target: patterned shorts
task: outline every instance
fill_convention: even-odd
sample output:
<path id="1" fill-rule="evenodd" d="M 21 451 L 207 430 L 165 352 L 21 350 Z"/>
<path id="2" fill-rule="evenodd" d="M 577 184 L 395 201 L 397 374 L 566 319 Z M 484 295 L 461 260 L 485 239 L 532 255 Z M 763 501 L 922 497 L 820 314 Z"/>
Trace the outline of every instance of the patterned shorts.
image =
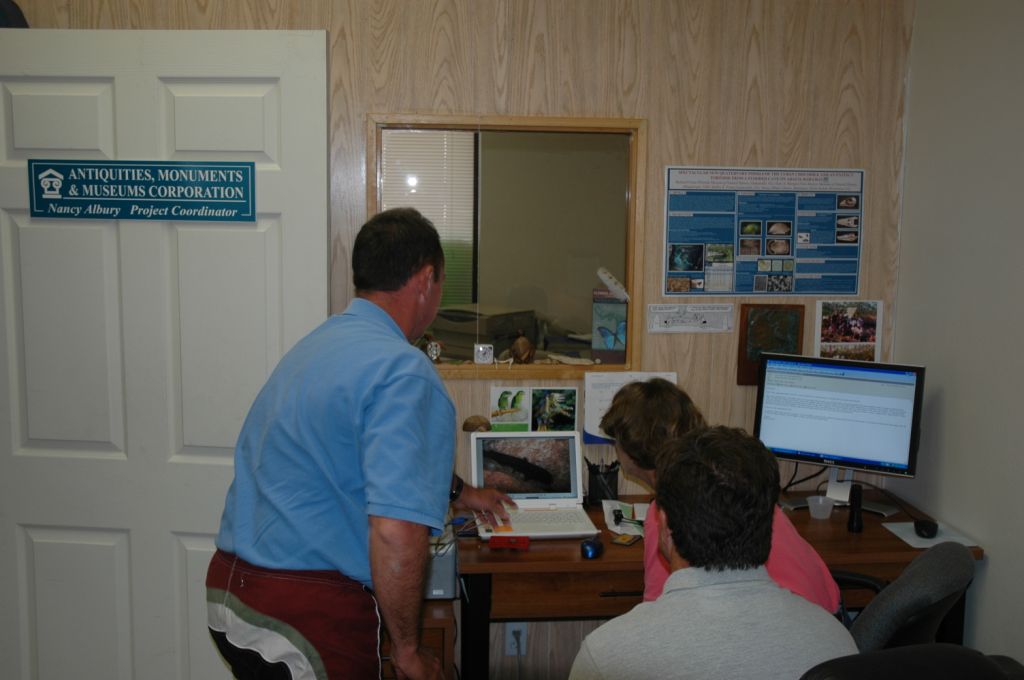
<path id="1" fill-rule="evenodd" d="M 256 653 L 267 665 L 284 664 L 293 680 L 322 680 L 379 678 L 381 673 L 380 645 L 381 621 L 375 598 L 367 587 L 335 571 L 296 571 L 267 569 L 255 566 L 231 554 L 218 550 L 210 561 L 206 582 L 209 629 L 223 634 L 232 647 Z"/>

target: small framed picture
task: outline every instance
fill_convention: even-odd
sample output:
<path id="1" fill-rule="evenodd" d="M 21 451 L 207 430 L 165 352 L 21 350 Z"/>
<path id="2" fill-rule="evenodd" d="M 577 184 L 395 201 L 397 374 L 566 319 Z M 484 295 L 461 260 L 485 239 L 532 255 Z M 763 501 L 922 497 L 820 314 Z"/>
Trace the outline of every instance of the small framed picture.
<path id="1" fill-rule="evenodd" d="M 815 354 L 821 357 L 873 361 L 880 361 L 880 334 L 882 318 L 882 300 L 819 300 L 816 304 L 816 321 Z"/>
<path id="2" fill-rule="evenodd" d="M 577 389 L 573 387 L 546 388 L 534 387 L 531 391 L 531 431 L 571 431 L 576 429 L 577 407 Z"/>
<path id="3" fill-rule="evenodd" d="M 759 304 L 741 304 L 740 310 L 737 385 L 756 385 L 761 352 L 768 352 L 794 354 L 802 354 L 804 305 Z"/>

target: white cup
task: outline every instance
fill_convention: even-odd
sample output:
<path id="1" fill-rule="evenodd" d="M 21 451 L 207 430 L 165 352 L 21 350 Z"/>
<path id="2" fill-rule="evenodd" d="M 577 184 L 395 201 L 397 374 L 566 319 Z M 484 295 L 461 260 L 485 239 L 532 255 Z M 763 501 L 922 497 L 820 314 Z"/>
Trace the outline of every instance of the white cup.
<path id="1" fill-rule="evenodd" d="M 815 519 L 829 519 L 834 505 L 833 499 L 819 495 L 809 496 L 807 501 L 811 517 Z"/>

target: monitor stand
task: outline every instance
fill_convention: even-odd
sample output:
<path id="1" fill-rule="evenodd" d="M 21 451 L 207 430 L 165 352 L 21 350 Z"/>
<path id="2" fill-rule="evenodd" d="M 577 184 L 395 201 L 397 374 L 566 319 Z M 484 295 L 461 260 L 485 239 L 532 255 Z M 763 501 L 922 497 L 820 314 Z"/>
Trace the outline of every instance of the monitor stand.
<path id="1" fill-rule="evenodd" d="M 851 486 L 853 482 L 853 472 L 848 470 L 842 470 L 845 478 L 841 481 L 839 477 L 841 469 L 837 467 L 830 467 L 828 486 L 825 495 L 835 501 L 836 505 L 848 505 Z M 895 514 L 900 510 L 892 505 L 873 501 L 863 501 L 862 510 L 872 512 L 887 517 Z M 780 500 L 780 505 L 786 509 L 794 510 L 807 507 L 806 498 Z"/>

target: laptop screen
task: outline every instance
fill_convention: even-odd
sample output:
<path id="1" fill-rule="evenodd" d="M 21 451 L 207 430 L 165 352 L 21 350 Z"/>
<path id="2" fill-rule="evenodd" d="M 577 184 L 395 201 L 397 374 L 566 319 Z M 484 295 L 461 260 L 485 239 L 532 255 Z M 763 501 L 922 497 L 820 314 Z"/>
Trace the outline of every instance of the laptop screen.
<path id="1" fill-rule="evenodd" d="M 517 501 L 532 499 L 582 501 L 580 478 L 581 473 L 580 442 L 578 432 L 477 432 L 472 435 L 472 473 L 474 485 L 501 490 Z"/>

